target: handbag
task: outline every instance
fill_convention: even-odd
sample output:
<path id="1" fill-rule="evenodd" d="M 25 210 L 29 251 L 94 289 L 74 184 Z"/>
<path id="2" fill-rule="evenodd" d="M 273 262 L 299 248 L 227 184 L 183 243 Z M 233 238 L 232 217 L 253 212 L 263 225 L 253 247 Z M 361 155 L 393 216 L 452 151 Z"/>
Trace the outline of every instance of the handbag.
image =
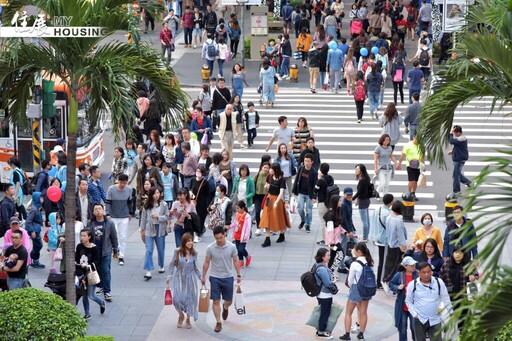
<path id="1" fill-rule="evenodd" d="M 209 310 L 210 298 L 210 294 L 209 296 L 210 291 L 211 290 L 207 289 L 205 285 L 203 285 L 200 290 L 199 295 L 199 299 L 198 312 L 202 312 L 207 313 Z"/>
<path id="2" fill-rule="evenodd" d="M 175 45 L 173 42 L 170 46 L 170 51 L 173 52 L 175 51 Z"/>
<path id="3" fill-rule="evenodd" d="M 237 312 L 238 315 L 242 315 L 246 314 L 246 311 L 244 301 L 244 297 L 240 285 L 237 285 L 234 302 L 235 308 Z"/>
<path id="4" fill-rule="evenodd" d="M 56 250 L 55 249 L 54 257 L 54 261 L 62 261 L 63 257 L 63 251 L 61 247 L 61 246 L 60 242 L 59 244 Z"/>
<path id="5" fill-rule="evenodd" d="M 422 188 L 426 188 L 427 186 L 427 175 L 426 177 L 425 173 L 421 173 L 418 180 L 418 187 Z"/>
<path id="6" fill-rule="evenodd" d="M 336 303 L 333 303 L 331 307 L 331 311 L 328 319 L 327 326 L 325 331 L 329 332 L 333 331 L 336 325 L 337 321 L 343 310 L 343 307 Z M 309 319 L 305 324 L 318 329 L 318 325 L 320 317 L 321 307 L 319 304 L 313 310 L 311 315 Z"/>
<path id="7" fill-rule="evenodd" d="M 171 305 L 173 304 L 172 295 L 170 287 L 168 287 L 165 289 L 164 300 L 164 305 Z"/>
<path id="8" fill-rule="evenodd" d="M 96 267 L 94 263 L 93 263 L 89 266 L 89 270 L 87 273 L 87 279 L 89 284 L 92 285 L 96 285 L 100 283 L 100 277 L 96 269 Z"/>
<path id="9" fill-rule="evenodd" d="M 290 202 L 289 209 L 290 213 L 295 214 L 297 211 L 297 198 L 294 196 L 292 196 L 290 200 Z"/>

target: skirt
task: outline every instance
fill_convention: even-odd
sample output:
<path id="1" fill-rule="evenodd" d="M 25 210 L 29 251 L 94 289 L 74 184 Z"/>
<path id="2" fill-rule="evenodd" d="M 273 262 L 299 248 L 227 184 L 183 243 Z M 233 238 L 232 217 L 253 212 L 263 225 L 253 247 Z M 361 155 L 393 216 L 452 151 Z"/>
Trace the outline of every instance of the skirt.
<path id="1" fill-rule="evenodd" d="M 274 208 L 274 204 L 278 196 L 268 194 L 267 196 L 269 203 L 267 206 L 265 202 L 262 203 L 263 209 L 259 227 L 268 229 L 275 232 L 283 230 L 286 228 L 290 228 L 291 226 L 287 212 L 283 201 L 279 200 L 277 207 L 278 208 Z"/>

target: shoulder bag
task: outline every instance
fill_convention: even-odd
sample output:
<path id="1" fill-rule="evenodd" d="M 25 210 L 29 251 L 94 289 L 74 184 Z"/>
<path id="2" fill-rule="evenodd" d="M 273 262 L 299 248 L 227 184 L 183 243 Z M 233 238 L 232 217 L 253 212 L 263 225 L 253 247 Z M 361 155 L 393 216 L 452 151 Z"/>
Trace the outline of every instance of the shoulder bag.
<path id="1" fill-rule="evenodd" d="M 96 269 L 96 267 L 93 262 L 89 267 L 89 271 L 87 273 L 87 279 L 89 284 L 92 285 L 96 285 L 100 283 L 100 277 Z"/>

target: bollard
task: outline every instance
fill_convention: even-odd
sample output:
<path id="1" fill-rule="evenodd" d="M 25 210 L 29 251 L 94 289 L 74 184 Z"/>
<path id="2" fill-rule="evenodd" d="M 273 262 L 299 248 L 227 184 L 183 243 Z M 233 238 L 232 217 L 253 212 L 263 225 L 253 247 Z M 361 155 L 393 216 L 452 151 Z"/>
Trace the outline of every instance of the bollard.
<path id="1" fill-rule="evenodd" d="M 204 64 L 202 67 L 201 73 L 202 81 L 204 82 L 208 82 L 210 77 L 210 72 L 209 68 L 207 64 Z"/>
<path id="2" fill-rule="evenodd" d="M 401 202 L 403 203 L 403 209 L 402 213 L 403 221 L 406 222 L 414 222 L 414 218 L 415 204 L 414 200 L 410 201 L 403 200 L 405 201 Z"/>
<path id="3" fill-rule="evenodd" d="M 454 194 L 455 193 L 451 193 L 446 196 L 445 211 L 445 221 L 448 221 L 453 218 L 453 208 L 458 205 L 457 198 Z"/>
<path id="4" fill-rule="evenodd" d="M 293 64 L 291 65 L 290 66 L 290 83 L 297 83 L 298 81 L 298 68 L 297 64 Z"/>

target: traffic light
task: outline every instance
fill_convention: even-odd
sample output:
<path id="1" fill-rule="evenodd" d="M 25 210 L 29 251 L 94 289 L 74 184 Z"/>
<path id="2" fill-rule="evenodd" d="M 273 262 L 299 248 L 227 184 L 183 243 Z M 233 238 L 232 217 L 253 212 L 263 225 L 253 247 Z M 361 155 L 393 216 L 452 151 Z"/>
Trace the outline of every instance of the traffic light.
<path id="1" fill-rule="evenodd" d="M 54 83 L 53 81 L 43 80 L 42 88 L 43 94 L 43 108 L 42 110 L 43 118 L 50 118 L 54 117 L 55 113 L 55 105 L 56 95 L 54 92 Z"/>

